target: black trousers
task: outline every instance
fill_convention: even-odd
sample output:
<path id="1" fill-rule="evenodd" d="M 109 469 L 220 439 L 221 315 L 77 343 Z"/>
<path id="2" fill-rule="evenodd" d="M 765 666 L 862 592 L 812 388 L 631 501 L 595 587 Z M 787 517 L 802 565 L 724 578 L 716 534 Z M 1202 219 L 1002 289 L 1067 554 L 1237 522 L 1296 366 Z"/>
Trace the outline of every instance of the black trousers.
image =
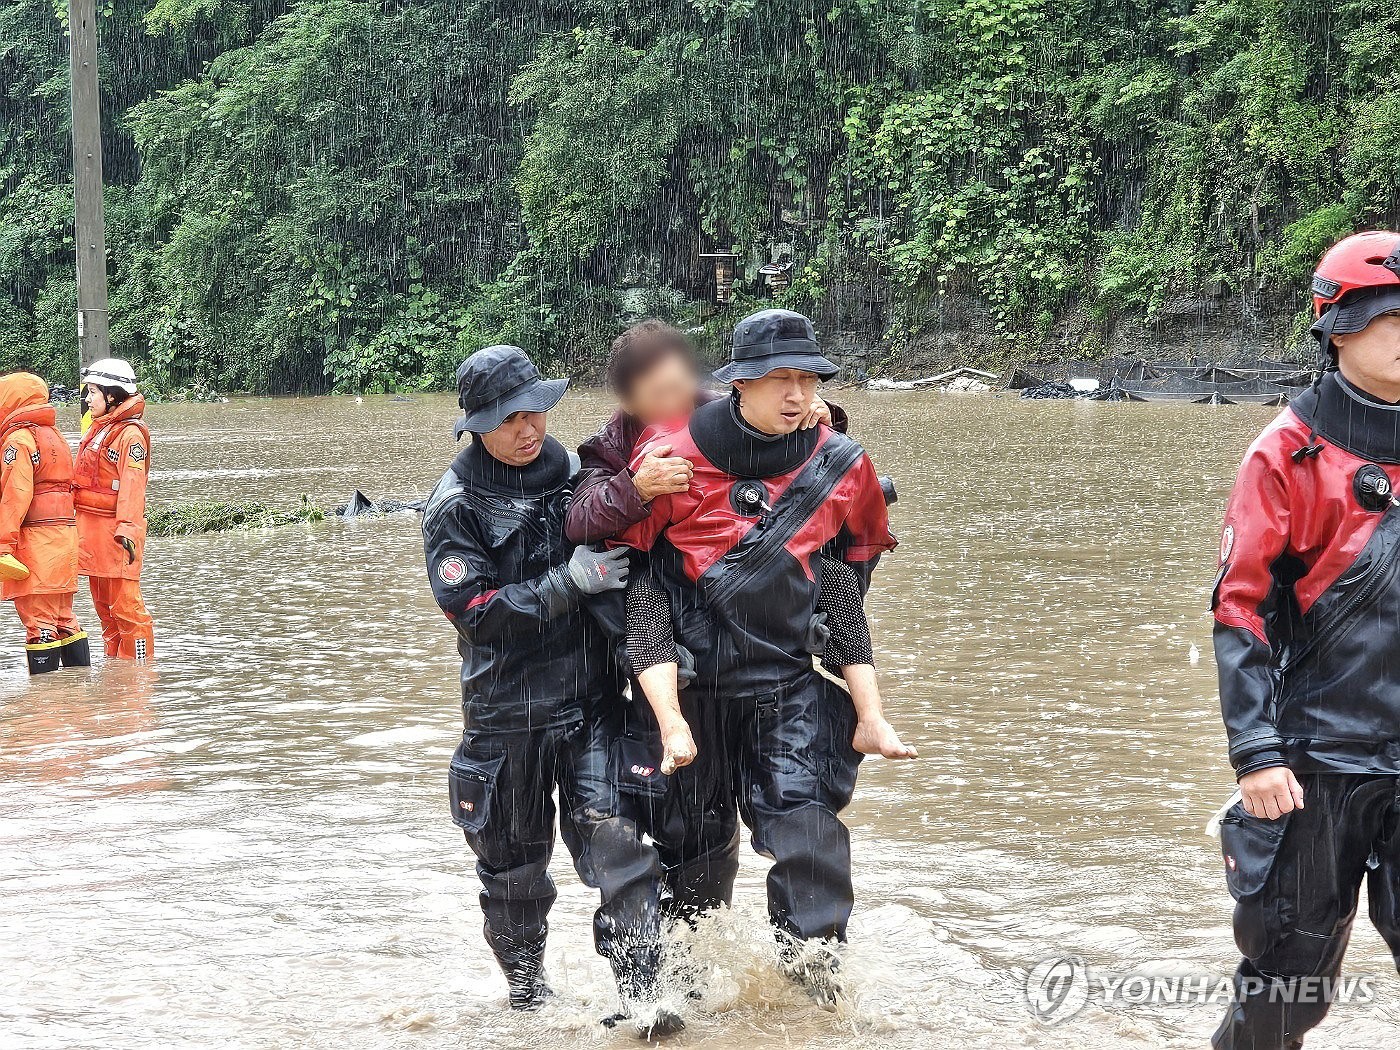
<path id="1" fill-rule="evenodd" d="M 449 791 L 454 819 L 477 858 L 486 940 L 507 970 L 519 959 L 542 956 L 547 929 L 547 916 L 557 894 L 548 870 L 554 843 L 555 809 L 553 794 L 557 788 L 563 812 L 558 826 L 582 881 L 600 891 L 601 902 L 594 919 L 595 942 L 600 953 L 611 956 L 627 948 L 659 942 L 659 919 L 655 906 L 662 869 L 656 849 L 643 840 L 638 795 L 620 790 L 621 742 L 628 730 L 623 699 L 613 698 L 559 727 L 513 730 L 466 730 L 450 764 Z"/>
<path id="2" fill-rule="evenodd" d="M 1300 777 L 1306 806 L 1277 821 L 1254 818 L 1237 804 L 1224 819 L 1221 837 L 1228 882 L 1237 901 L 1234 919 L 1235 937 L 1244 956 L 1234 977 L 1235 1000 L 1212 1040 L 1215 1050 L 1283 1050 L 1300 1046 L 1303 1035 L 1322 1021 L 1336 996 L 1342 961 L 1357 912 L 1361 883 L 1367 881 L 1371 920 L 1400 964 L 1400 777 L 1389 775 L 1313 774 Z"/>
<path id="3" fill-rule="evenodd" d="M 651 832 L 667 868 L 670 906 L 683 914 L 730 901 L 737 864 L 738 819 L 750 829 L 755 850 L 775 861 L 767 879 L 769 917 L 778 929 L 800 939 L 844 938 L 853 900 L 849 833 L 838 815 L 850 802 L 861 757 L 851 745 L 855 716 L 848 693 L 813 671 L 781 689 L 759 696 L 734 698 L 691 687 L 682 694 L 682 710 L 697 740 L 697 760 L 673 774 Z"/>

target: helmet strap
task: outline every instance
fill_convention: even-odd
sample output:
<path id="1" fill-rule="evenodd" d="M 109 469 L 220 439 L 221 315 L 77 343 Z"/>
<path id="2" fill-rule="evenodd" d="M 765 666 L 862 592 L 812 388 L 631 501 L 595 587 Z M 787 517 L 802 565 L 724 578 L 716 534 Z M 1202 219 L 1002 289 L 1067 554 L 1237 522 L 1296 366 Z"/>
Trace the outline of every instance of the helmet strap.
<path id="1" fill-rule="evenodd" d="M 1319 345 L 1319 375 L 1324 371 L 1337 368 L 1337 353 L 1332 340 L 1332 332 L 1339 310 L 1340 304 L 1332 304 L 1319 320 L 1317 336 Z"/>

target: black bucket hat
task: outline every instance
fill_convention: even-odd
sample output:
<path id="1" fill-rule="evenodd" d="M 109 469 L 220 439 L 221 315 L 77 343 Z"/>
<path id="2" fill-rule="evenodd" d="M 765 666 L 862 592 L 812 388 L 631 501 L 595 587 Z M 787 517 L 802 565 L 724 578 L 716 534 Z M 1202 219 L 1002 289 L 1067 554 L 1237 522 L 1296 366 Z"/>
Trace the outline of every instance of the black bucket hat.
<path id="1" fill-rule="evenodd" d="M 714 372 L 714 378 L 726 383 L 738 379 L 758 379 L 777 369 L 788 368 L 814 373 L 823 381 L 833 378 L 840 369 L 821 354 L 811 321 L 800 313 L 779 309 L 769 309 L 751 315 L 741 320 L 734 330 L 730 363 Z"/>
<path id="2" fill-rule="evenodd" d="M 1400 311 L 1400 286 L 1384 286 L 1353 293 L 1324 312 L 1312 326 L 1311 331 L 1327 349 L 1331 351 L 1330 339 L 1337 334 L 1352 334 L 1362 331 L 1377 317 L 1392 311 Z"/>
<path id="3" fill-rule="evenodd" d="M 516 412 L 547 412 L 559 402 L 568 386 L 568 379 L 543 380 L 534 365 L 519 347 L 496 345 L 477 351 L 460 364 L 456 374 L 460 406 L 465 414 L 456 425 L 456 437 L 468 431 L 477 434 L 488 433 L 498 428 L 507 417 Z"/>

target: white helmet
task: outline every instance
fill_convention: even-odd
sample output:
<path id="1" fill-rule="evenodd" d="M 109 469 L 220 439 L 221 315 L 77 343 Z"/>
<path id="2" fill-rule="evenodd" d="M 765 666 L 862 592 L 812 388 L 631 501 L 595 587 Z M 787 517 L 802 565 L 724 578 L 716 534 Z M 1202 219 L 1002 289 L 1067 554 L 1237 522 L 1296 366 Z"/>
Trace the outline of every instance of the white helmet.
<path id="1" fill-rule="evenodd" d="M 80 375 L 81 382 L 104 387 L 113 387 L 121 390 L 133 396 L 138 392 L 134 370 L 129 362 L 123 359 L 107 358 L 96 362 L 83 369 Z"/>

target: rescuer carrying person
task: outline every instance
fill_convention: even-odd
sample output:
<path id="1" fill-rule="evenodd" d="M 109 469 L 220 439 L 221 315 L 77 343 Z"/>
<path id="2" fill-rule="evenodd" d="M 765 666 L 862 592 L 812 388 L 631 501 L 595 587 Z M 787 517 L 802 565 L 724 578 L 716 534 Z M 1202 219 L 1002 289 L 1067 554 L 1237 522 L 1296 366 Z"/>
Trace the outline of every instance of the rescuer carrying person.
<path id="1" fill-rule="evenodd" d="M 86 667 L 90 664 L 88 640 L 73 612 L 78 574 L 78 540 L 72 495 L 73 459 L 69 446 L 57 428 L 57 418 L 46 383 L 36 375 L 22 372 L 0 377 L 0 595 L 13 603 L 26 632 L 26 654 L 30 674 L 39 674 L 65 667 Z"/>
<path id="2" fill-rule="evenodd" d="M 1321 378 L 1266 427 L 1243 458 L 1226 513 L 1212 603 L 1222 711 L 1242 799 L 1222 816 L 1221 842 L 1228 886 L 1236 901 L 1233 932 L 1244 957 L 1234 975 L 1235 999 L 1212 1041 L 1217 1050 L 1295 1050 L 1332 1004 L 1363 881 L 1367 883 L 1372 922 L 1400 961 L 1400 663 L 1400 509 L 1393 494 L 1400 479 L 1400 233 L 1368 232 L 1345 238 L 1322 257 L 1313 279 L 1314 332 L 1326 358 Z"/>
<path id="3" fill-rule="evenodd" d="M 784 970 L 819 1002 L 830 1005 L 841 993 L 836 946 L 844 940 L 853 898 L 849 833 L 838 815 L 850 802 L 862 753 L 915 758 L 885 718 L 869 649 L 838 661 L 850 695 L 816 672 L 812 658 L 829 640 L 818 610 L 824 552 L 840 563 L 850 602 L 861 601 L 879 556 L 895 547 L 882 485 L 861 445 L 825 425 L 804 428 L 819 383 L 838 371 L 821 353 L 810 320 L 789 310 L 764 310 L 741 321 L 734 331 L 731 362 L 714 375 L 731 386 L 730 396 L 702 405 L 685 421 L 648 430 L 634 453 L 634 470 L 660 445 L 694 466 L 687 489 L 656 496 L 647 515 L 621 533 L 617 542 L 650 553 L 649 572 L 670 613 L 668 651 L 658 651 L 658 617 L 627 617 L 630 660 L 661 728 L 673 826 L 657 833 L 688 857 L 712 854 L 726 843 L 703 841 L 708 832 L 727 837 L 730 825 L 713 814 L 735 811 L 750 829 L 755 850 L 775 861 L 767 878 L 769 915 L 778 932 Z M 694 657 L 694 680 L 680 693 L 676 641 Z"/>
<path id="4" fill-rule="evenodd" d="M 82 371 L 86 405 L 93 421 L 80 442 L 76 458 L 73 491 L 79 535 L 79 571 L 89 579 L 93 603 L 102 625 L 105 654 L 111 658 L 146 660 L 154 658 L 153 623 L 143 601 L 139 582 L 146 539 L 146 496 L 151 446 L 149 431 L 142 417 L 146 403 L 138 391 L 134 372 L 129 362 L 116 358 L 100 360 Z"/>

